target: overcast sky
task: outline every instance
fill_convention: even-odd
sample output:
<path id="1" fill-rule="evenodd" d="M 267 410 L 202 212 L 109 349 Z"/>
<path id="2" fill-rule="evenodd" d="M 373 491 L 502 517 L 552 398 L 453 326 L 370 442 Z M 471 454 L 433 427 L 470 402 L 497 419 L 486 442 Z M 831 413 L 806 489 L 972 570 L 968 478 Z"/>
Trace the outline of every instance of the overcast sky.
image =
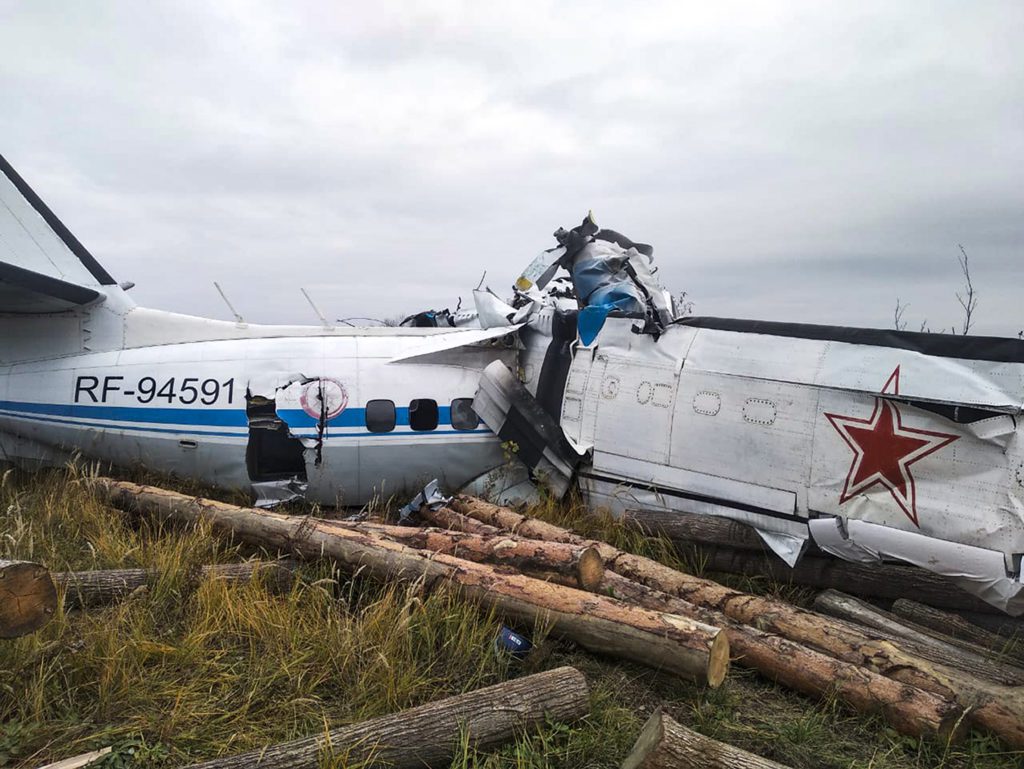
<path id="1" fill-rule="evenodd" d="M 142 305 L 229 318 L 212 284 L 217 279 L 249 322 L 316 322 L 298 289 L 304 286 L 331 317 L 390 316 L 467 300 L 482 274 L 500 295 L 560 226 L 573 226 L 592 208 L 599 223 L 654 245 L 664 284 L 693 298 L 697 314 L 890 327 L 897 297 L 907 304 L 908 328 L 958 323 L 958 242 L 967 248 L 980 301 L 975 332 L 1015 335 L 1024 325 L 1024 2 L 942 1 L 716 3 L 255 2 L 61 2 L 0 0 L 0 150 L 115 277 L 137 283 L 131 294 Z"/>

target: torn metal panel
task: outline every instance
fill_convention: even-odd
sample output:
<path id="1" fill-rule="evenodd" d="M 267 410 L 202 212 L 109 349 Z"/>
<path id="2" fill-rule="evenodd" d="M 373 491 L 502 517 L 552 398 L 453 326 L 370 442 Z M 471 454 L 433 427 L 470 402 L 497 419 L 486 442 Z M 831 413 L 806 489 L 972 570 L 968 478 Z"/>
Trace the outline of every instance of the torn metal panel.
<path id="1" fill-rule="evenodd" d="M 460 493 L 466 494 L 484 499 L 495 504 L 510 506 L 527 506 L 537 503 L 541 500 L 540 491 L 531 479 L 528 468 L 518 461 L 510 461 L 475 478 L 460 489 Z"/>
<path id="2" fill-rule="evenodd" d="M 515 283 L 515 288 L 523 293 L 535 288 L 542 291 L 553 278 L 559 267 L 560 260 L 564 257 L 566 249 L 560 246 L 543 252 L 534 259 L 522 273 Z"/>
<path id="3" fill-rule="evenodd" d="M 304 500 L 308 487 L 307 481 L 294 477 L 286 480 L 252 482 L 250 486 L 255 496 L 254 506 L 259 508 L 268 509 L 287 502 Z"/>
<path id="4" fill-rule="evenodd" d="M 1004 554 L 997 551 L 934 538 L 912 532 L 895 530 L 891 528 L 858 520 L 820 519 L 809 522 L 809 527 L 816 544 L 824 551 L 845 559 L 865 563 L 880 562 L 886 559 L 903 561 L 953 579 L 958 586 L 1015 617 L 1024 613 L 1024 587 L 1019 580 L 1009 576 Z"/>
<path id="5" fill-rule="evenodd" d="M 755 530 L 769 548 L 791 568 L 795 566 L 806 549 L 808 542 L 808 536 L 797 536 L 759 529 Z"/>
<path id="6" fill-rule="evenodd" d="M 405 505 L 399 510 L 399 524 L 404 525 L 417 525 L 414 517 L 425 507 L 430 510 L 437 510 L 450 502 L 451 498 L 443 495 L 439 490 L 439 481 L 435 478 L 427 484 Z"/>
<path id="7" fill-rule="evenodd" d="M 491 290 L 473 290 L 473 295 L 480 327 L 486 329 L 511 326 L 513 323 L 512 319 L 516 316 L 518 310 L 500 299 Z"/>
<path id="8" fill-rule="evenodd" d="M 502 441 L 514 443 L 517 457 L 531 470 L 536 478 L 560 498 L 566 493 L 581 455 L 572 449 L 559 426 L 502 362 L 496 361 L 485 369 L 472 406 L 484 422 L 495 432 Z"/>

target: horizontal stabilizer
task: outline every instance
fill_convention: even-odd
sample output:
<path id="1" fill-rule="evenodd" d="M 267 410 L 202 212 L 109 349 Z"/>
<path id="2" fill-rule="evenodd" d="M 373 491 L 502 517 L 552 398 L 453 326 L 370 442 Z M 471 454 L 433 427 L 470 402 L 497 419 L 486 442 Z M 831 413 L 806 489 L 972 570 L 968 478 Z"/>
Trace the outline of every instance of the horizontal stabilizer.
<path id="1" fill-rule="evenodd" d="M 17 173 L 4 158 L 0 155 L 0 313 L 21 313 L 25 314 L 57 312 L 92 303 L 104 299 L 102 287 L 116 285 L 114 280 Z"/>
<path id="2" fill-rule="evenodd" d="M 93 303 L 104 296 L 95 289 L 81 286 L 6 263 L 0 262 L 0 312 L 8 313 L 27 314 L 58 312 Z"/>

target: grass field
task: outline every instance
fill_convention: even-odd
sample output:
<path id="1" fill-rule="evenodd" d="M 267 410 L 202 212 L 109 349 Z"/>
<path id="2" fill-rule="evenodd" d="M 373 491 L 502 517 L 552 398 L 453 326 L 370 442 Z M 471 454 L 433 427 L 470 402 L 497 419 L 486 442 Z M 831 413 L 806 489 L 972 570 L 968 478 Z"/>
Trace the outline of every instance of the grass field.
<path id="1" fill-rule="evenodd" d="M 498 753 L 482 755 L 463 745 L 452 767 L 616 767 L 629 750 L 644 720 L 659 704 L 678 720 L 700 731 L 799 769 L 840 768 L 907 769 L 1018 766 L 1024 755 L 1007 753 L 995 740 L 976 732 L 956 747 L 897 736 L 880 721 L 859 717 L 828 701 L 817 702 L 780 688 L 735 665 L 724 686 L 713 692 L 637 666 L 583 654 L 568 644 L 544 638 L 533 628 L 516 628 L 534 637 L 536 652 L 522 664 L 498 658 L 492 645 L 501 621 L 445 591 L 377 583 L 335 572 L 327 565 L 304 565 L 291 592 L 271 596 L 262 584 L 235 585 L 190 579 L 194 566 L 251 557 L 255 553 L 226 546 L 203 529 L 168 529 L 126 516 L 97 502 L 74 469 L 33 475 L 0 470 L 0 557 L 39 560 L 54 571 L 130 567 L 154 568 L 161 575 L 129 600 L 107 609 L 61 614 L 35 635 L 0 642 L 0 765 L 33 767 L 100 747 L 115 747 L 102 766 L 166 767 L 243 751 L 387 713 L 538 670 L 570 663 L 584 671 L 592 687 L 592 714 L 578 725 L 553 724 L 521 737 Z M 664 543 L 622 533 L 609 519 L 584 517 L 577 507 L 548 505 L 533 512 L 671 563 L 676 557 Z M 741 587 L 803 601 L 807 596 L 778 586 L 747 580 Z M 323 756 L 323 767 L 345 766 L 344 756 Z"/>

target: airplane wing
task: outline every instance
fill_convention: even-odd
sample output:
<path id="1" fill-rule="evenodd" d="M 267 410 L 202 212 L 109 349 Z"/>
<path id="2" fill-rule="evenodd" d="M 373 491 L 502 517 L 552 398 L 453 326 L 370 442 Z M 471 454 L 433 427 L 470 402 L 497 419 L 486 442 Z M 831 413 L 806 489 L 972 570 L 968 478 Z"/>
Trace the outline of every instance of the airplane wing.
<path id="1" fill-rule="evenodd" d="M 481 344 L 513 334 L 521 328 L 522 324 L 485 329 L 454 329 L 449 333 L 428 337 L 413 349 L 391 359 L 387 363 L 395 363 L 420 359 L 433 355 L 462 347 Z"/>
<path id="2" fill-rule="evenodd" d="M 105 297 L 102 287 L 117 285 L 114 280 L 89 252 L 53 213 L 4 158 L 0 155 L 0 313 L 33 314 L 58 312 L 102 301 Z"/>

